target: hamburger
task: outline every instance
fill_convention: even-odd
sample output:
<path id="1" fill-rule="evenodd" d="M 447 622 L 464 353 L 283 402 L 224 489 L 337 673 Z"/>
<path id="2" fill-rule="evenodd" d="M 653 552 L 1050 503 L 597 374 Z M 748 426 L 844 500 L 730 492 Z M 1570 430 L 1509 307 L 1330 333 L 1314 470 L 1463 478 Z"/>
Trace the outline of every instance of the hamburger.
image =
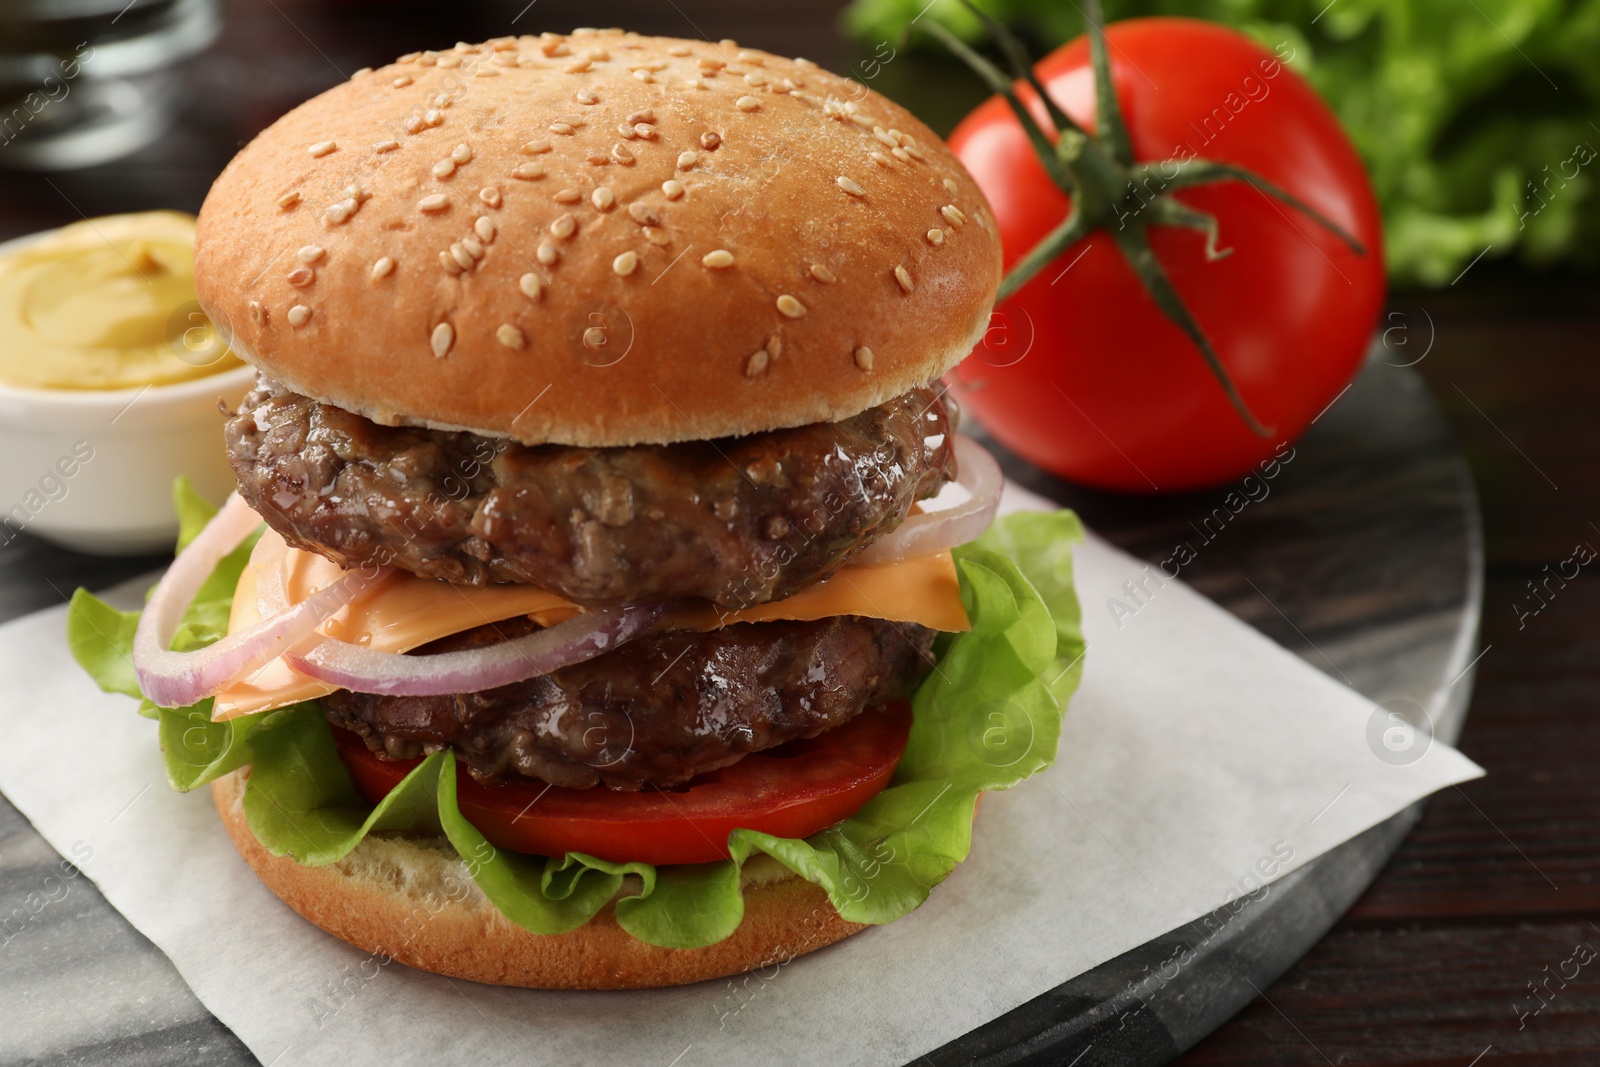
<path id="1" fill-rule="evenodd" d="M 79 592 L 70 615 L 74 651 L 104 688 L 139 696 L 159 726 L 169 779 L 183 790 L 209 784 L 226 832 L 264 884 L 304 918 L 360 948 L 441 974 L 526 987 L 617 988 L 685 983 L 788 960 L 913 910 L 967 853 L 977 798 L 1047 766 L 1081 656 L 1066 550 L 1077 526 L 1065 512 L 993 522 L 1001 481 L 993 458 L 964 436 L 940 378 L 982 338 L 1000 275 L 1000 243 L 984 196 L 941 141 L 899 105 L 813 64 L 722 43 L 578 30 L 412 54 L 355 77 L 285 115 L 240 152 L 215 183 L 197 220 L 196 279 L 201 305 L 260 380 L 225 425 L 238 491 L 216 512 L 180 484 L 181 551 L 137 618 Z"/>

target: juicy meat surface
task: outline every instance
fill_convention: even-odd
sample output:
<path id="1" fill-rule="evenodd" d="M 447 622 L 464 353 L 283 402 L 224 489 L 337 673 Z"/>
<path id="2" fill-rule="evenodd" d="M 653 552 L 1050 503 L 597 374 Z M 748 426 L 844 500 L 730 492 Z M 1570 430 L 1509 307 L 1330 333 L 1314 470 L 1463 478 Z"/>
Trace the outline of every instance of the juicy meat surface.
<path id="1" fill-rule="evenodd" d="M 372 751 L 407 759 L 449 744 L 467 762 L 474 777 L 486 783 L 521 775 L 575 789 L 603 784 L 619 791 L 683 783 L 695 775 L 737 762 L 744 755 L 838 727 L 874 704 L 905 696 L 931 667 L 933 630 L 850 615 L 809 622 L 739 623 L 706 633 L 676 632 L 644 637 L 589 661 L 544 676 L 472 694 L 431 697 L 382 696 L 341 691 L 321 699 L 327 719 L 362 736 Z M 535 628 L 527 619 L 514 619 L 437 641 L 418 652 L 442 652 L 511 639 Z"/>
<path id="2" fill-rule="evenodd" d="M 701 596 L 733 610 L 781 598 L 830 575 L 847 557 L 899 525 L 915 500 L 933 495 L 954 473 L 950 418 L 938 392 L 919 388 L 849 419 L 714 441 L 614 448 L 525 446 L 464 432 L 386 426 L 286 390 L 264 378 L 226 426 L 227 443 L 242 496 L 290 543 L 351 567 L 372 562 L 455 583 L 527 582 L 587 605 Z"/>

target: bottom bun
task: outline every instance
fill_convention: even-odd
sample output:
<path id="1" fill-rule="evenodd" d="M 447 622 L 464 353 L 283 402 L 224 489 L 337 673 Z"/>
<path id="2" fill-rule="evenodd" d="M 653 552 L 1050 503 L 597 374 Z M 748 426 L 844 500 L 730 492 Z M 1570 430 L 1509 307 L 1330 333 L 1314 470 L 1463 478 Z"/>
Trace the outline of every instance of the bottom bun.
<path id="1" fill-rule="evenodd" d="M 231 840 L 258 877 L 282 900 L 308 921 L 354 946 L 428 972 L 491 984 L 549 989 L 615 989 L 663 987 L 717 978 L 783 962 L 833 943 L 866 927 L 842 920 L 822 890 L 758 853 L 745 865 L 743 920 L 731 937 L 698 949 L 668 949 L 640 942 L 620 927 L 610 903 L 585 925 L 562 935 L 536 935 L 506 920 L 471 879 L 465 864 L 445 839 L 371 834 L 339 862 L 313 867 L 266 851 L 248 827 L 242 805 L 247 767 L 212 782 L 213 799 Z"/>

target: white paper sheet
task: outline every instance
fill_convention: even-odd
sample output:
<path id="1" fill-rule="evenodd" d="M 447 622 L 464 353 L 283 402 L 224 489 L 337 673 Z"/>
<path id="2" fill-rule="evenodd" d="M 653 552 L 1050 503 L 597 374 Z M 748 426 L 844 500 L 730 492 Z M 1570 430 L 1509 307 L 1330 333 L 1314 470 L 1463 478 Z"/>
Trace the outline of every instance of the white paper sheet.
<path id="1" fill-rule="evenodd" d="M 64 606 L 15 621 L 0 630 L 0 788 L 62 854 L 76 858 L 112 904 L 170 957 L 198 997 L 266 1063 L 661 1064 L 897 1064 L 929 1051 L 1073 976 L 1270 882 L 1439 788 L 1481 775 L 1475 764 L 1440 742 L 1404 767 L 1381 761 L 1368 746 L 1373 703 L 1318 672 L 1180 583 L 1169 582 L 1117 627 L 1105 605 L 1144 565 L 1092 537 L 1076 556 L 1088 643 L 1083 685 L 1070 707 L 1058 762 L 1046 773 L 983 802 L 971 857 L 912 915 L 766 973 L 676 989 L 619 993 L 552 993 L 486 987 L 384 965 L 301 921 L 262 886 L 231 847 L 204 792 L 179 796 L 164 784 L 153 722 L 135 716 L 130 700 L 99 693 L 72 663 L 64 642 Z M 1012 492 L 1009 506 L 1038 506 L 1037 498 Z"/>

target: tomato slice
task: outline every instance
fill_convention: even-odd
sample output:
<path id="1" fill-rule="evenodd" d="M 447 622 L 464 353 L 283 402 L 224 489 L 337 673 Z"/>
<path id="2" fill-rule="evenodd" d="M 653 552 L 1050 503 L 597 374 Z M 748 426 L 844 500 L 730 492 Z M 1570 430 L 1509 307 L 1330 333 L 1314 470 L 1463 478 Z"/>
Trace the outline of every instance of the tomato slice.
<path id="1" fill-rule="evenodd" d="M 727 838 L 732 829 L 745 828 L 785 837 L 804 838 L 851 815 L 888 785 L 907 743 L 912 716 L 907 703 L 895 701 L 818 736 L 752 754 L 730 766 L 700 775 L 681 788 L 632 792 L 559 788 L 532 781 L 485 787 L 462 771 L 458 776 L 458 802 L 463 815 L 495 846 L 519 852 L 558 857 L 572 850 L 616 862 L 641 861 L 659 865 L 703 863 L 728 858 Z M 360 794 L 375 805 L 421 761 L 387 759 L 371 753 L 356 734 L 334 727 L 339 752 Z"/>

